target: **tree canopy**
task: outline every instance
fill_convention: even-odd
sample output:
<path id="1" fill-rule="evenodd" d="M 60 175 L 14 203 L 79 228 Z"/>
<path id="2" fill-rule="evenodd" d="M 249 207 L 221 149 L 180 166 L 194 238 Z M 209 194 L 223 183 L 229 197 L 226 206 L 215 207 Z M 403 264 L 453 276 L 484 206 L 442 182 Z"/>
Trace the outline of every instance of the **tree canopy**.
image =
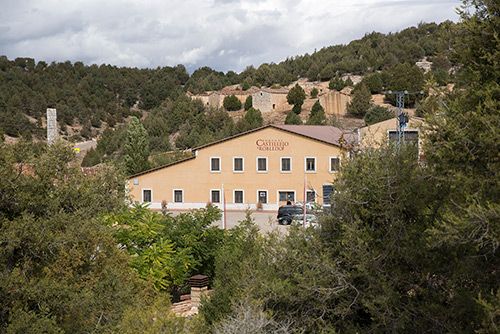
<path id="1" fill-rule="evenodd" d="M 300 87 L 297 83 L 288 93 L 286 98 L 288 103 L 293 105 L 293 110 L 297 115 L 301 113 L 302 106 L 306 97 L 305 92 L 302 87 Z"/>

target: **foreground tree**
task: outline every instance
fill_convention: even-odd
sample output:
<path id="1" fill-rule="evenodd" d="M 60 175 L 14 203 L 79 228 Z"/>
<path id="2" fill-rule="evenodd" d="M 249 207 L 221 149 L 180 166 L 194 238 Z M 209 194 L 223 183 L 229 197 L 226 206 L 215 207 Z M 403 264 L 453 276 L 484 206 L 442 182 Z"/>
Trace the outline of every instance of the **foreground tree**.
<path id="1" fill-rule="evenodd" d="M 125 153 L 123 160 L 125 163 L 126 172 L 130 175 L 135 174 L 150 169 L 151 165 L 148 159 L 150 153 L 148 136 L 144 127 L 136 117 L 131 117 L 124 147 Z"/>
<path id="2" fill-rule="evenodd" d="M 22 143 L 12 146 L 0 146 L 0 272 L 2 276 L 0 283 L 0 333 L 101 333 L 113 328 L 120 318 L 124 309 L 135 302 L 137 293 L 145 287 L 128 267 L 128 256 L 119 250 L 109 231 L 100 224 L 98 218 L 102 214 L 117 210 L 124 206 L 124 178 L 116 171 L 105 167 L 93 177 L 84 177 L 79 169 L 68 167 L 75 157 L 71 149 L 62 147 L 38 148 L 36 154 L 33 146 Z"/>

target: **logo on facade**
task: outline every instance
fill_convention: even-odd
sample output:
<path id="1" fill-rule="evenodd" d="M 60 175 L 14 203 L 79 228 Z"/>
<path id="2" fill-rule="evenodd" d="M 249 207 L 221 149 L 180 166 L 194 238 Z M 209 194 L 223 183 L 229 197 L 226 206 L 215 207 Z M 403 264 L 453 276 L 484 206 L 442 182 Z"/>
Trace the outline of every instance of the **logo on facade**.
<path id="1" fill-rule="evenodd" d="M 258 139 L 256 142 L 257 149 L 260 151 L 283 151 L 285 147 L 289 145 L 289 142 L 281 140 L 282 139 Z"/>

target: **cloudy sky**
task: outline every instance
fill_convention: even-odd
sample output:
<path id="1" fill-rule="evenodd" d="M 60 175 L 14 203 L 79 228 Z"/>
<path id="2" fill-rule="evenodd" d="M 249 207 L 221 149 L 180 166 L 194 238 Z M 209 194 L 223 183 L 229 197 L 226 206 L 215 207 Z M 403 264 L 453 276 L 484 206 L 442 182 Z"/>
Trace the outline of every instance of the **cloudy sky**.
<path id="1" fill-rule="evenodd" d="M 184 64 L 190 72 L 202 66 L 207 66 L 220 71 L 234 70 L 239 73 L 249 65 L 257 67 L 262 63 L 279 62 L 289 57 L 311 53 L 326 46 L 346 43 L 362 37 L 365 33 L 375 31 L 384 33 L 395 32 L 422 22 L 441 22 L 448 19 L 457 22 L 456 9 L 461 3 L 457 0 L 234 0 L 1 0 L 0 21 L 0 55 L 5 55 L 11 60 L 17 57 L 29 57 L 39 61 L 81 61 L 87 64 L 109 64 L 119 66 L 146 68 Z"/>

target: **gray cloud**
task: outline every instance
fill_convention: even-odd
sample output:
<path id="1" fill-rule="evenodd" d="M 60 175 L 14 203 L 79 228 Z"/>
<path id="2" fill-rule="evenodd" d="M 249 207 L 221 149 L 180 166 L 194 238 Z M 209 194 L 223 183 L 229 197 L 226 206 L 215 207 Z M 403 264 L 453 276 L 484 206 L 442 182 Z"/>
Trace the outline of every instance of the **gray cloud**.
<path id="1" fill-rule="evenodd" d="M 180 63 L 192 70 L 202 66 L 209 66 L 217 70 L 233 70 L 239 72 L 249 65 L 258 67 L 261 63 L 279 62 L 287 57 L 309 53 L 326 46 L 344 43 L 362 37 L 366 32 L 379 31 L 385 33 L 398 31 L 421 22 L 441 22 L 447 19 L 458 21 L 454 8 L 460 5 L 459 1 L 445 0 L 422 0 L 418 2 L 403 0 L 357 0 L 345 1 L 301 0 L 152 0 L 148 1 L 134 0 L 108 0 L 104 1 L 88 0 L 65 1 L 61 0 L 6 0 L 0 13 L 0 54 L 10 58 L 27 57 L 48 61 L 82 61 L 87 64 L 111 64 L 119 66 L 141 67 L 174 66 Z"/>

